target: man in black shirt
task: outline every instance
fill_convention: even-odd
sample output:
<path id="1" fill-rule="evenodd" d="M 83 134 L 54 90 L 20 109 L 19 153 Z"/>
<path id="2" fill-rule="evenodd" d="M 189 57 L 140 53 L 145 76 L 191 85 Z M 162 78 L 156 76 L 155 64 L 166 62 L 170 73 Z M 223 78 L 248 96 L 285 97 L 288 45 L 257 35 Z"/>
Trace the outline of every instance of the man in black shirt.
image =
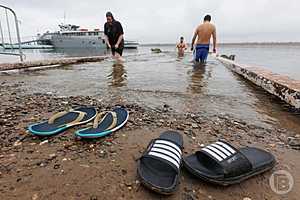
<path id="1" fill-rule="evenodd" d="M 111 48 L 112 54 L 114 56 L 118 59 L 122 56 L 124 46 L 124 42 L 123 33 L 124 35 L 123 29 L 121 23 L 115 20 L 111 12 L 107 12 L 106 15 L 107 22 L 105 23 L 104 28 L 105 40 L 108 48 Z"/>

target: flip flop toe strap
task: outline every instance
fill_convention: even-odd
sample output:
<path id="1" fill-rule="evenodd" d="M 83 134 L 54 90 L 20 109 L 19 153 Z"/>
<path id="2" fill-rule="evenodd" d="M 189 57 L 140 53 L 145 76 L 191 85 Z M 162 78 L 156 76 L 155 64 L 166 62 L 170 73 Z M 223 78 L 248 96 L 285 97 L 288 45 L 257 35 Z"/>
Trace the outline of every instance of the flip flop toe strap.
<path id="1" fill-rule="evenodd" d="M 70 126 L 78 124 L 85 116 L 87 114 L 84 112 L 73 110 L 68 111 L 70 112 L 65 111 L 59 112 L 55 114 L 51 117 L 49 118 L 48 122 L 49 124 L 53 124 L 55 121 L 57 119 L 64 116 L 65 115 L 69 113 L 74 113 L 78 114 L 77 118 L 73 121 L 67 124 L 62 125 L 65 126 Z"/>
<path id="2" fill-rule="evenodd" d="M 116 127 L 117 123 L 117 113 L 115 112 L 110 112 L 110 114 L 111 114 L 113 119 L 111 120 L 113 120 L 111 124 L 106 130 L 110 130 Z"/>
<path id="3" fill-rule="evenodd" d="M 161 139 L 156 139 L 151 142 L 141 159 L 146 158 L 151 158 L 165 163 L 172 167 L 177 173 L 179 173 L 180 167 L 182 160 L 182 151 L 180 147 L 174 143 L 170 141 Z"/>
<path id="4" fill-rule="evenodd" d="M 106 129 L 106 130 L 110 130 L 114 128 L 115 126 L 116 128 L 117 122 L 117 113 L 112 111 L 110 112 L 102 112 L 97 115 L 95 119 L 93 124 L 93 128 L 96 129 L 107 116 L 109 114 L 113 115 L 112 116 L 112 121 L 111 125 L 107 128 Z"/>
<path id="5" fill-rule="evenodd" d="M 81 122 L 84 117 L 85 117 L 86 113 L 85 112 L 77 111 L 73 111 L 71 112 L 78 113 L 78 117 L 73 121 L 65 125 L 67 126 L 71 126 L 76 125 Z"/>
<path id="6" fill-rule="evenodd" d="M 95 118 L 93 123 L 93 127 L 94 129 L 98 127 L 99 124 L 103 121 L 105 117 L 104 116 L 108 113 L 106 112 L 102 112 L 98 114 L 97 114 Z"/>
<path id="7" fill-rule="evenodd" d="M 61 111 L 63 112 L 59 112 L 50 117 L 48 121 L 49 124 L 53 124 L 55 120 L 67 114 L 69 112 L 65 111 Z"/>
<path id="8" fill-rule="evenodd" d="M 225 178 L 238 176 L 249 172 L 252 170 L 252 165 L 250 161 L 237 149 L 228 143 L 223 141 L 218 141 L 203 148 L 199 151 L 195 153 L 198 157 L 199 158 L 204 157 L 202 156 L 208 157 L 211 162 L 215 162 L 221 169 Z"/>

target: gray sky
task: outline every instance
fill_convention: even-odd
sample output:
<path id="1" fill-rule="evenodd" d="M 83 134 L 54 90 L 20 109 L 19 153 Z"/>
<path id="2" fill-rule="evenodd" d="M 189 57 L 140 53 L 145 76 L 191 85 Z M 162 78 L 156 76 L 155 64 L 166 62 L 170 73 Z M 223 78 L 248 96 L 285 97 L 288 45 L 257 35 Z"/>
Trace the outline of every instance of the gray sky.
<path id="1" fill-rule="evenodd" d="M 124 28 L 126 39 L 135 39 L 145 43 L 173 43 L 182 35 L 190 41 L 194 30 L 197 25 L 202 22 L 204 14 L 212 14 L 212 22 L 216 24 L 219 41 L 224 42 L 279 42 L 300 41 L 300 0 L 290 0 L 286 1 L 282 0 L 207 0 L 146 0 L 87 0 L 83 1 L 67 0 L 0 0 L 0 4 L 9 6 L 15 9 L 21 22 L 21 31 L 22 37 L 36 35 L 37 31 L 42 33 L 48 30 L 53 31 L 58 29 L 57 25 L 63 21 L 64 11 L 66 14 L 66 22 L 77 24 L 85 28 L 102 28 L 105 21 L 105 13 L 109 10 L 113 12 L 116 19 L 120 21 Z M 1 12 L 0 17 L 4 23 L 3 13 Z"/>

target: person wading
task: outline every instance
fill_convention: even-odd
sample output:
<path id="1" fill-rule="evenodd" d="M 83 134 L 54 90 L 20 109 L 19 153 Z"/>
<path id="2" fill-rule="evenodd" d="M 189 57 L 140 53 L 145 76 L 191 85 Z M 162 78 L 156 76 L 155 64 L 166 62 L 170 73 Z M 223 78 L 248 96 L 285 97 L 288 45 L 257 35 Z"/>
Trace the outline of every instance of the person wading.
<path id="1" fill-rule="evenodd" d="M 211 23 L 210 24 L 211 19 L 211 15 L 206 15 L 204 18 L 204 22 L 196 28 L 192 41 L 191 48 L 192 52 L 194 49 L 194 44 L 197 38 L 197 40 L 195 48 L 195 53 L 194 57 L 196 62 L 206 63 L 204 62 L 206 62 L 209 51 L 210 42 L 211 36 L 213 39 L 213 52 L 216 53 L 216 30 L 215 26 Z"/>
<path id="2" fill-rule="evenodd" d="M 185 49 L 186 51 L 188 47 L 187 45 L 184 41 L 184 37 L 180 37 L 180 41 L 176 46 L 176 47 L 178 51 L 178 55 L 179 57 L 183 57 L 185 52 Z"/>
<path id="3" fill-rule="evenodd" d="M 123 34 L 124 36 L 123 28 L 120 22 L 115 20 L 112 13 L 107 11 L 106 16 L 107 21 L 104 26 L 105 41 L 107 45 L 107 46 L 110 50 L 111 48 L 112 56 L 118 60 L 122 60 L 122 55 L 124 47 L 124 41 Z"/>

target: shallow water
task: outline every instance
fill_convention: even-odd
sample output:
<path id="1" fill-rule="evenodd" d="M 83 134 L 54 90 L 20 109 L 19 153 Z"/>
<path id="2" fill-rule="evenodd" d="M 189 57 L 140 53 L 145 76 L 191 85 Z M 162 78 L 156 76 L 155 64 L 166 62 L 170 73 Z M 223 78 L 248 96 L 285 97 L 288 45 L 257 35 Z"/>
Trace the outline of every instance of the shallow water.
<path id="1" fill-rule="evenodd" d="M 5 73 L 0 75 L 1 82 L 6 81 L 10 83 L 22 82 L 21 86 L 28 93 L 47 93 L 55 94 L 59 96 L 68 96 L 87 95 L 96 96 L 104 101 L 107 99 L 115 98 L 130 102 L 134 102 L 150 108 L 160 107 L 164 104 L 169 104 L 176 112 L 200 112 L 207 115 L 229 115 L 235 118 L 241 119 L 251 123 L 263 126 L 272 126 L 278 123 L 283 126 L 296 131 L 300 132 L 300 118 L 294 114 L 285 110 L 281 102 L 275 100 L 263 91 L 230 71 L 217 61 L 210 57 L 206 66 L 198 67 L 194 67 L 190 61 L 192 55 L 189 53 L 183 58 L 178 59 L 173 47 L 167 46 L 161 48 L 164 52 L 159 54 L 151 53 L 151 47 L 142 47 L 137 51 L 125 51 L 126 62 L 123 64 L 116 64 L 110 59 L 97 63 L 91 63 L 44 70 L 40 70 Z M 274 63 L 274 71 L 280 70 L 279 66 L 281 61 L 275 62 L 276 61 L 263 60 L 263 53 L 268 53 L 266 49 L 261 50 L 260 57 L 256 62 L 254 58 L 257 54 L 255 46 L 251 55 L 246 54 L 246 51 L 251 52 L 250 47 L 246 50 L 237 52 L 233 47 L 222 47 L 221 50 L 232 54 L 237 54 L 238 61 L 249 63 L 259 64 L 260 58 L 262 65 L 266 65 Z M 66 56 L 76 56 L 81 52 L 74 52 L 66 54 L 64 52 L 48 53 L 41 53 L 34 57 L 34 53 L 30 54 L 35 58 L 39 56 L 48 58 Z M 85 52 L 90 55 L 99 52 Z M 280 49 L 278 54 L 282 53 Z M 284 71 L 288 71 L 286 67 Z"/>

